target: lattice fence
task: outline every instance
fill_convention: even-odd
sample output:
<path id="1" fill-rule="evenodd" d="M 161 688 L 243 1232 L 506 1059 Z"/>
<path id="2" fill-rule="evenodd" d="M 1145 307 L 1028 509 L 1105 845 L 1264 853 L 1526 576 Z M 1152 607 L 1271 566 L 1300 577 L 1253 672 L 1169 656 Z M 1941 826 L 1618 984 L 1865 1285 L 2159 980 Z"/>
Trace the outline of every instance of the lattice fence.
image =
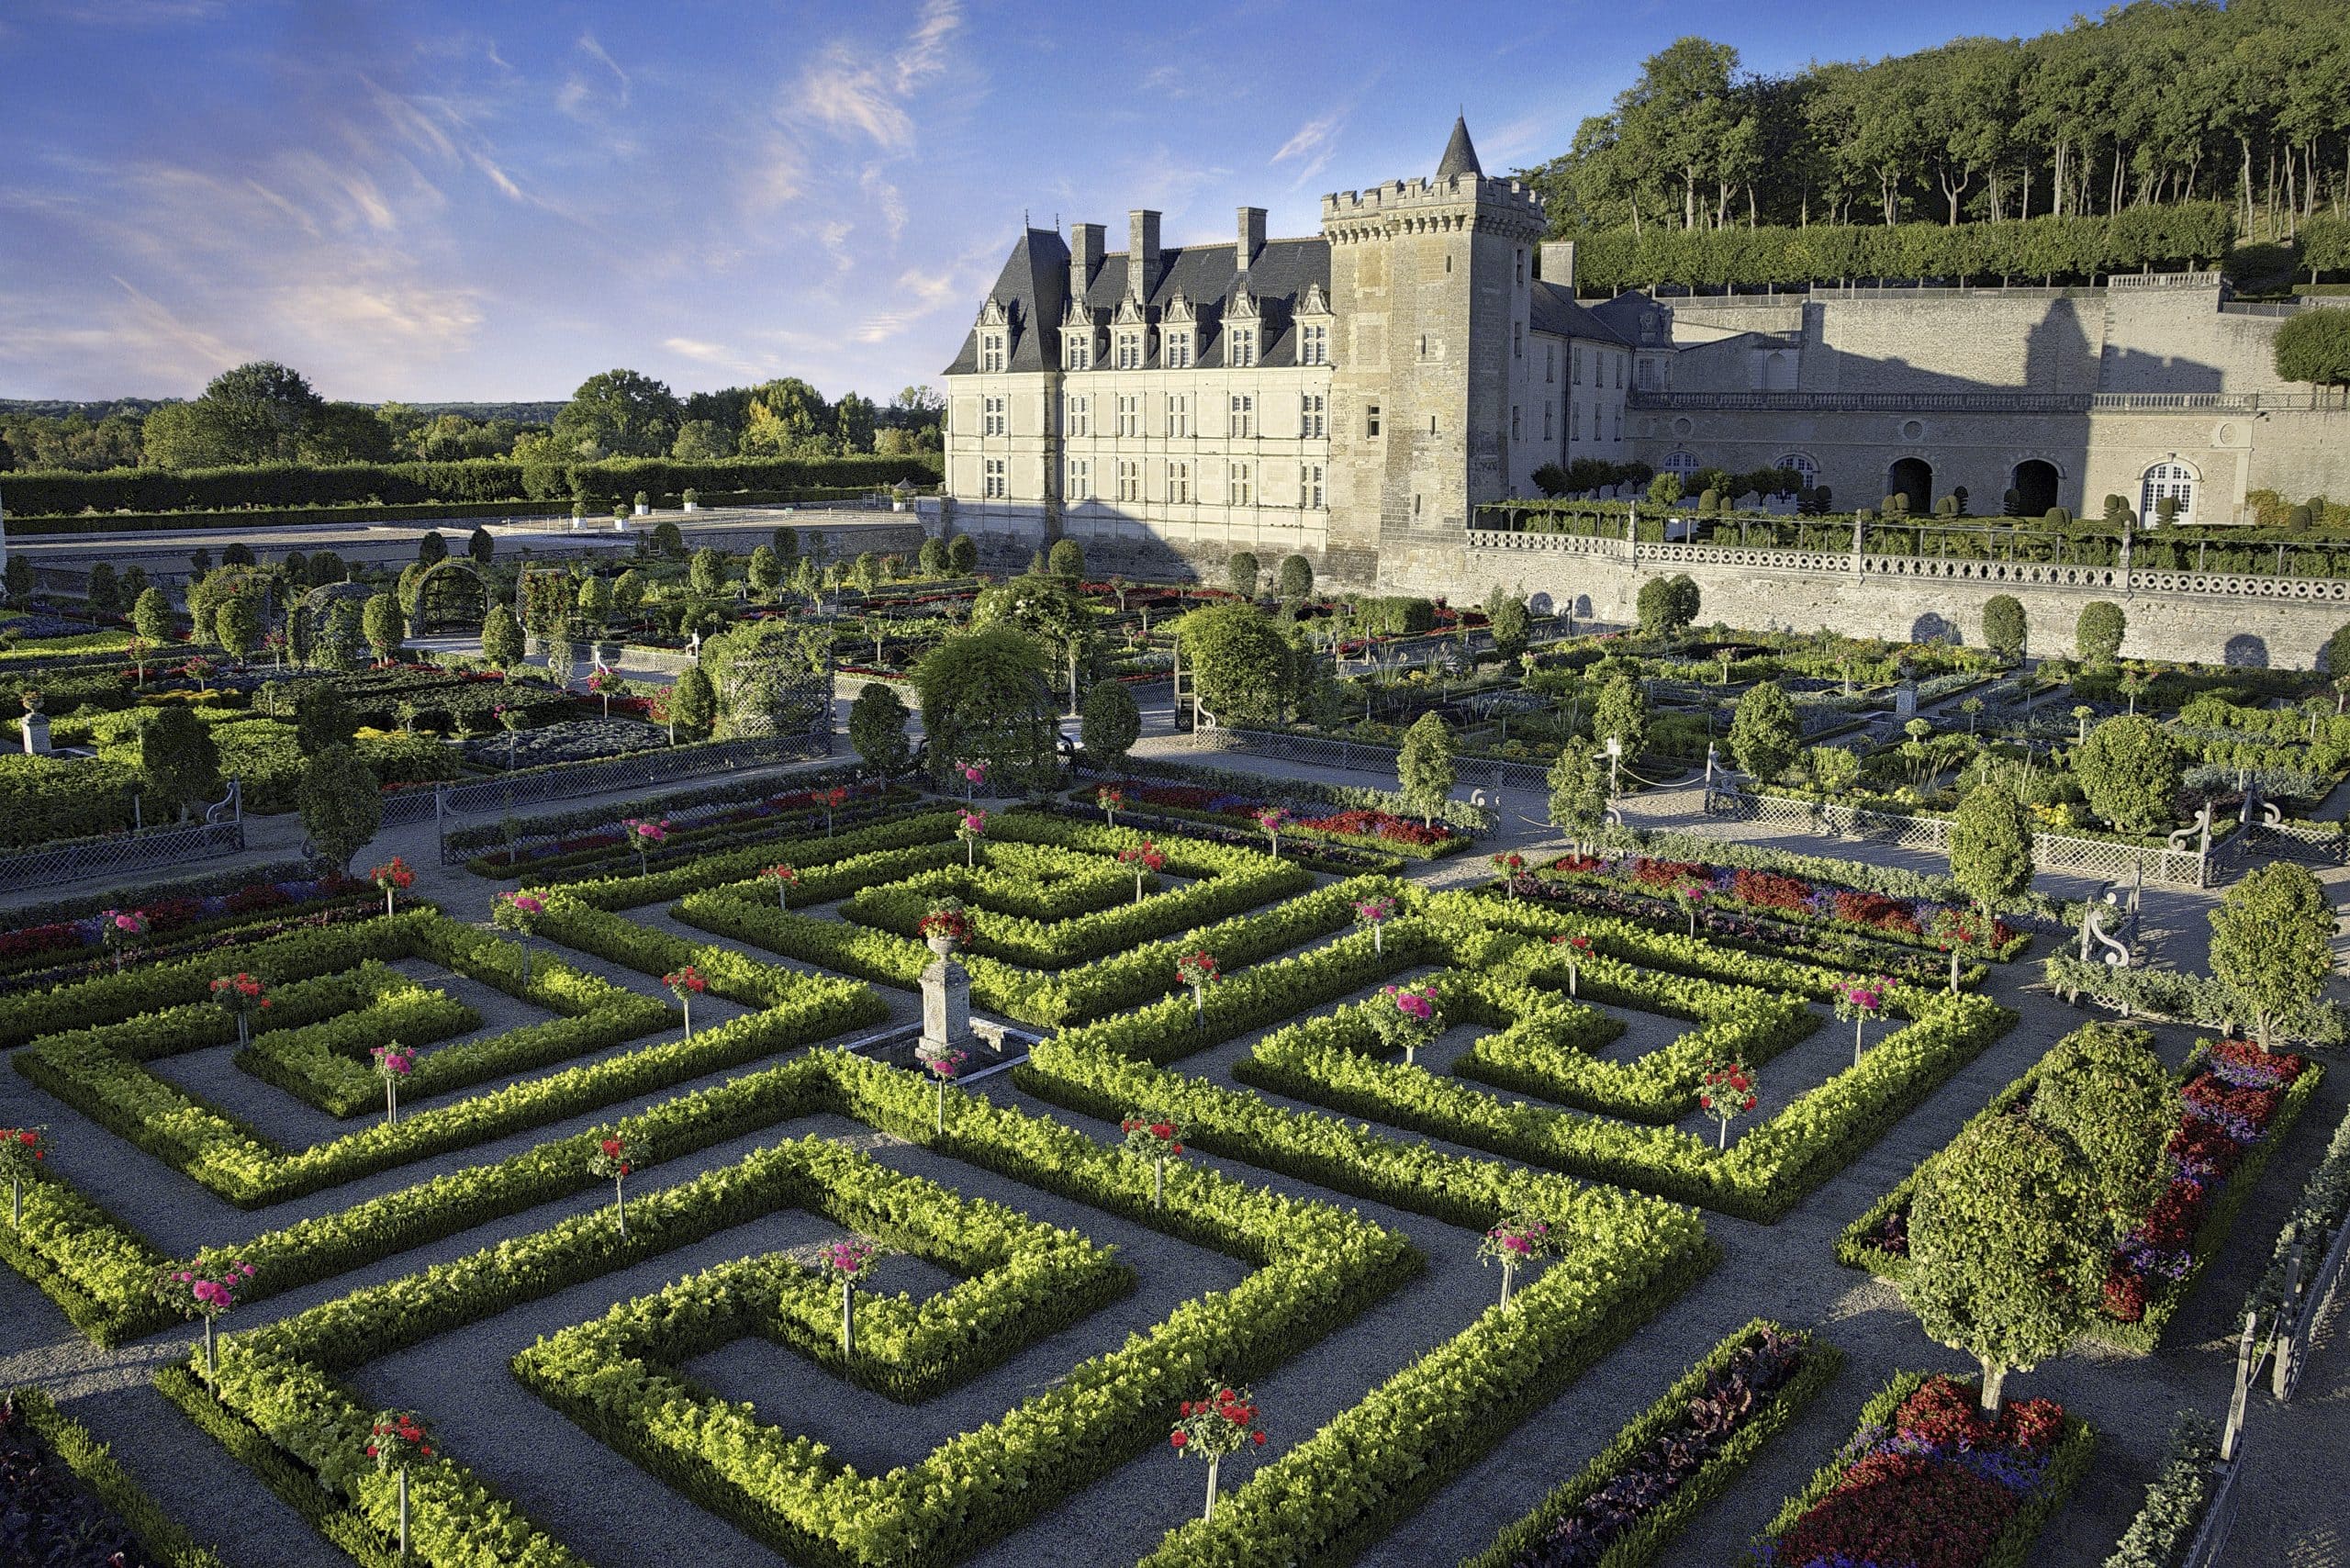
<path id="1" fill-rule="evenodd" d="M 0 857 L 0 888 L 62 884 L 95 876 L 121 876 L 151 871 L 233 854 L 247 846 L 241 816 L 231 815 L 221 820 L 159 827 L 61 843 Z"/>
<path id="2" fill-rule="evenodd" d="M 1810 833 L 1944 855 L 1948 853 L 1949 823 L 1942 818 L 1908 816 L 1776 796 L 1718 790 L 1709 794 L 1707 809 L 1711 814 L 1788 831 Z M 2098 880 L 2140 880 L 2151 885 L 2202 888 L 2225 872 L 2225 859 L 2190 849 L 2154 848 L 2063 834 L 2034 834 L 2034 868 Z"/>

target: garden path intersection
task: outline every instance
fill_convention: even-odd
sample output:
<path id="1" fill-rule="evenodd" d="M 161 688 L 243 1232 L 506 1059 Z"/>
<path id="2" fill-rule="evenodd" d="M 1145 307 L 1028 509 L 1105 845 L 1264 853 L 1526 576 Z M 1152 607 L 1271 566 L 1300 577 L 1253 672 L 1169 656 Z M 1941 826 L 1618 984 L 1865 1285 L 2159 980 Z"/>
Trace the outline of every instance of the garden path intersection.
<path id="1" fill-rule="evenodd" d="M 994 802 L 975 848 L 942 803 L 906 800 L 825 833 L 822 819 L 608 860 L 534 882 L 441 867 L 426 829 L 387 832 L 370 853 L 408 859 L 418 909 L 94 979 L 59 998 L 0 996 L 0 1123 L 46 1126 L 53 1151 L 0 1270 L 0 1382 L 50 1386 L 165 1507 L 234 1562 L 326 1565 L 389 1539 L 391 1484 L 350 1457 L 373 1411 L 416 1410 L 442 1446 L 412 1485 L 420 1562 L 1178 1564 L 1346 1557 L 1401 1568 L 1478 1552 L 1734 1330 L 1757 1316 L 1817 1333 L 1844 1361 L 1673 1545 L 1667 1562 L 1729 1561 L 1845 1437 L 1868 1396 L 1902 1370 L 1971 1372 L 1972 1361 L 1928 1341 L 1892 1285 L 1835 1262 L 1839 1236 L 2088 1016 L 2031 987 L 2036 963 L 1995 963 L 1964 993 L 1904 980 L 1853 1066 L 1852 1029 L 1830 1013 L 1841 968 L 1683 936 L 1676 926 L 1506 899 L 1492 886 L 1486 852 L 1563 853 L 1538 799 L 1505 791 L 1472 854 L 1346 868 L 1148 825 L 1166 864 L 1141 887 L 1114 857 L 1147 830 Z M 2093 1341 L 2009 1382 L 2009 1395 L 2051 1397 L 2097 1429 L 2099 1457 L 2031 1560 L 2097 1563 L 2138 1506 L 2176 1408 L 2224 1404 L 2237 1306 L 2345 1098 L 2328 1073 L 2149 1357 Z M 925 911 L 951 896 L 974 912 L 973 1008 L 1046 1039 L 1022 1065 L 936 1092 L 923 1073 L 835 1047 L 912 1029 Z M 153 1269 L 199 1252 L 256 1264 L 207 1387 L 201 1351 L 149 1293 Z M 1214 1383 L 1248 1386 L 1269 1439 L 1224 1462 L 1215 1517 L 1198 1520 L 1203 1469 L 1167 1451 L 1176 1405 Z M 222 964 L 265 973 L 283 1009 L 243 1054 L 200 991 Z M 1757 1072 L 1762 1105 L 1720 1133 L 1697 1101 L 1706 1060 L 1729 1052 Z M 1429 988 L 1441 1026 L 1405 1061 L 1371 1027 L 1386 987 Z M 1505 1312 L 1484 1233 L 1529 1215 L 1546 1223 L 1553 1255 L 1519 1271 Z M 387 1126 L 366 1053 L 390 1037 L 420 1048 L 425 1074 Z M 2147 923 L 2168 957 L 2201 967 L 2201 894 L 2154 900 Z M 1136 1111 L 1181 1127 L 1162 1190 L 1119 1128 Z M 884 1255 L 854 1283 L 850 1349 L 828 1248 L 863 1236 Z M 491 892 L 524 886 L 546 907 L 524 936 L 481 923 Z M 608 1136 L 626 1141 L 625 1237 L 588 1155 Z M 2244 1562 L 2284 1562 L 2288 1527 L 2245 1509 Z M 1696 826 L 1688 791 L 1633 797 L 1641 826 Z M 1203 948 L 1221 969 L 1196 1002 L 1173 969 Z M 1311 782 L 1317 770 L 1225 755 L 1219 767 Z M 702 976 L 687 1039 L 667 975 Z M 1375 942 L 1355 912 L 1372 897 L 1398 905 Z M 2155 1046 L 2176 1066 L 2196 1036 L 2160 1027 Z M 762 868 L 796 867 L 788 909 Z M 1592 939 L 1570 982 L 1562 935 Z"/>

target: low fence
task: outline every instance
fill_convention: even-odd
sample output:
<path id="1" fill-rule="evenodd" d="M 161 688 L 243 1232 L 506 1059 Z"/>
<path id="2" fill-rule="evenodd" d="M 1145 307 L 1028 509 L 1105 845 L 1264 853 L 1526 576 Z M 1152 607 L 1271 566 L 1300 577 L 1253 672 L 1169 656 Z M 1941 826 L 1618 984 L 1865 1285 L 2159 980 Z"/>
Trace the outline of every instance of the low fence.
<path id="1" fill-rule="evenodd" d="M 1950 823 L 1947 819 L 1887 812 L 1728 789 L 1709 790 L 1706 810 L 1709 815 L 1788 831 L 1809 833 L 1943 855 L 1948 853 Z M 2197 848 L 2156 847 L 2037 832 L 2033 836 L 2034 869 L 2074 875 L 2095 880 L 2143 881 L 2149 885 L 2202 889 L 2223 880 L 2233 858 L 2202 843 Z"/>
<path id="2" fill-rule="evenodd" d="M 1343 770 L 1379 774 L 1393 781 L 1397 776 L 1397 748 L 1315 737 L 1204 725 L 1192 734 L 1193 749 L 1225 750 Z M 1467 785 L 1523 790 L 1548 790 L 1546 767 L 1472 756 L 1455 756 L 1454 765 L 1459 781 Z"/>
<path id="3" fill-rule="evenodd" d="M 436 821 L 440 825 L 442 863 L 460 866 L 473 852 L 453 850 L 446 840 L 449 827 L 462 817 L 508 813 L 522 806 L 621 790 L 633 790 L 691 778 L 714 777 L 832 755 L 832 736 L 828 729 L 798 734 L 752 738 L 653 750 L 599 762 L 576 764 L 464 784 L 445 784 L 386 799 L 386 823 L 394 823 L 393 805 L 397 801 L 401 822 Z"/>
<path id="4" fill-rule="evenodd" d="M 0 856 L 0 889 L 60 885 L 95 876 L 118 876 L 152 871 L 238 853 L 246 847 L 240 780 L 231 779 L 224 800 L 207 808 L 203 821 L 147 828 L 52 844 Z"/>

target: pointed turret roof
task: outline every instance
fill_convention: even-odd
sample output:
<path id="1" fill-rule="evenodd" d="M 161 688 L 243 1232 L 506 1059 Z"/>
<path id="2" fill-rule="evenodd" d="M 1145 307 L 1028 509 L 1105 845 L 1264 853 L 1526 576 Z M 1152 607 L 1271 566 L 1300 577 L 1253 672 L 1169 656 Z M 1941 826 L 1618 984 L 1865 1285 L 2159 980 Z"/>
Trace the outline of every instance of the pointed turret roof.
<path id="1" fill-rule="evenodd" d="M 1483 172 L 1465 124 L 1465 115 L 1457 118 L 1437 172 L 1437 180 L 1443 181 L 1462 174 L 1482 177 Z"/>

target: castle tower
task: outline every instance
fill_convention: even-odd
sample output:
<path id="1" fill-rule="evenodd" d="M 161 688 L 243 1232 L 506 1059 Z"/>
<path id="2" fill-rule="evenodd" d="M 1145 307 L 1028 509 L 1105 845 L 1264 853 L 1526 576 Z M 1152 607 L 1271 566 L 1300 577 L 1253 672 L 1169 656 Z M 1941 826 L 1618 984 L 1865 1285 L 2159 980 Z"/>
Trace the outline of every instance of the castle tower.
<path id="1" fill-rule="evenodd" d="M 1457 587 L 1472 508 L 1502 498 L 1507 487 L 1512 413 L 1527 376 L 1524 339 L 1530 310 L 1531 253 L 1547 226 L 1540 199 L 1519 183 L 1484 176 L 1464 122 L 1457 120 L 1435 176 L 1324 197 L 1322 230 L 1331 247 L 1331 300 L 1338 323 L 1331 414 L 1332 462 L 1328 565 L 1335 577 L 1389 585 Z"/>

